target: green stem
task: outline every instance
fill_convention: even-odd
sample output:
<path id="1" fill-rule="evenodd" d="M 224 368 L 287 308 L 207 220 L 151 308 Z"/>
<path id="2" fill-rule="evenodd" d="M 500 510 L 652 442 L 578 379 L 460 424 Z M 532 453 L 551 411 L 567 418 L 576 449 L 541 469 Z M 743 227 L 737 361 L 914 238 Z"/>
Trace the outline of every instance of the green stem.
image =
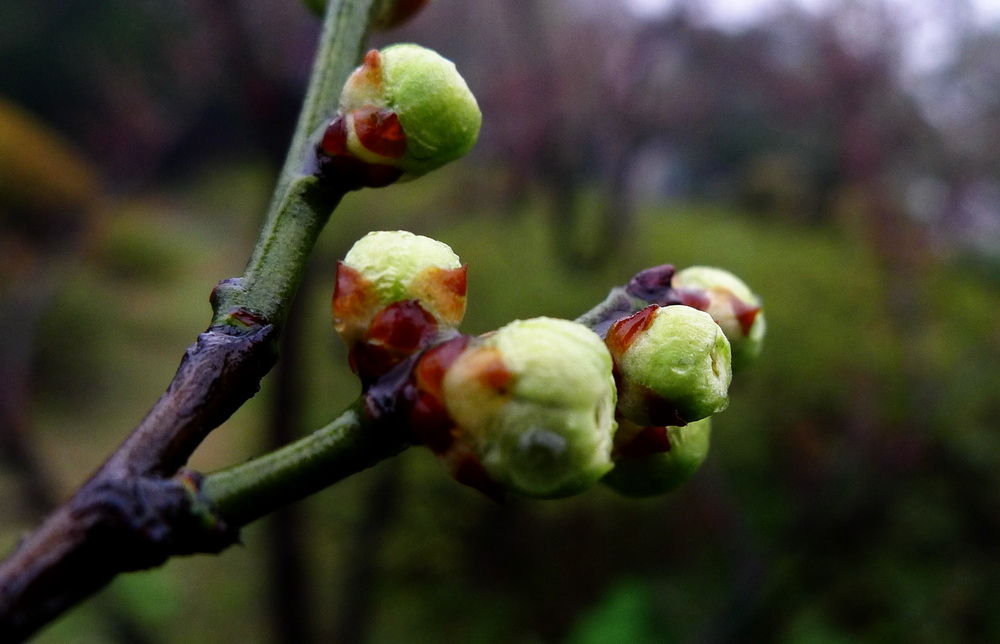
<path id="1" fill-rule="evenodd" d="M 248 462 L 208 475 L 202 484 L 202 493 L 231 528 L 245 525 L 277 509 L 307 496 L 399 453 L 409 446 L 402 433 L 372 418 L 366 411 L 365 400 L 362 396 L 332 423 L 285 447 Z M 605 300 L 575 320 L 596 329 L 604 328 L 614 320 L 642 309 L 649 302 L 629 295 L 624 288 L 618 287 L 611 290 Z"/>
<path id="2" fill-rule="evenodd" d="M 315 134 L 335 110 L 341 90 L 347 78 L 360 59 L 367 36 L 375 0 L 330 0 L 306 97 L 285 163 L 256 246 L 241 279 L 226 281 L 215 292 L 215 325 L 243 325 L 247 323 L 246 312 L 263 317 L 267 323 L 280 325 L 286 318 L 291 301 L 301 281 L 305 263 L 313 248 L 320 232 L 343 195 L 320 183 L 309 171 Z"/>
<path id="3" fill-rule="evenodd" d="M 223 520 L 231 527 L 242 526 L 293 502 L 301 499 L 401 452 L 408 446 L 400 433 L 375 421 L 365 412 L 364 398 L 360 398 L 333 422 L 305 437 L 280 449 L 248 462 L 209 475 L 204 479 L 201 490 L 205 498 L 212 503 Z"/>
<path id="4" fill-rule="evenodd" d="M 279 184 L 283 186 L 303 174 L 303 160 L 308 158 L 313 140 L 320 126 L 332 116 L 337 106 L 340 94 L 347 78 L 360 61 L 370 28 L 372 16 L 377 8 L 378 0 L 329 0 L 324 19 L 324 25 L 307 92 Z"/>

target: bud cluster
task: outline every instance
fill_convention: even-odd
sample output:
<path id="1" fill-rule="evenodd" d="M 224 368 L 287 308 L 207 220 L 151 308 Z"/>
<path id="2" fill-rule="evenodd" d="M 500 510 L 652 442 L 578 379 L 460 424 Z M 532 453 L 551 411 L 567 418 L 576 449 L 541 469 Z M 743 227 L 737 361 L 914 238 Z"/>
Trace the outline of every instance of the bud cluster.
<path id="1" fill-rule="evenodd" d="M 712 415 L 727 408 L 733 356 L 727 327 L 744 346 L 761 340 L 763 319 L 757 298 L 712 268 L 675 274 L 671 268 L 650 292 L 650 300 L 668 302 L 687 299 L 703 306 L 650 304 L 632 313 L 615 308 L 609 324 L 596 324 L 605 337 L 581 323 L 545 317 L 516 321 L 480 337 L 461 335 L 456 330 L 465 308 L 466 269 L 446 244 L 400 231 L 371 233 L 358 242 L 339 265 L 334 303 L 334 325 L 349 347 L 351 364 L 367 387 L 412 356 L 387 382 L 394 400 L 389 405 L 412 433 L 413 439 L 436 453 L 456 479 L 498 499 L 508 492 L 535 498 L 558 498 L 580 493 L 600 481 L 628 496 L 648 496 L 669 491 L 691 476 L 707 456 Z"/>
<path id="2" fill-rule="evenodd" d="M 316 150 L 318 176 L 345 190 L 385 186 L 400 180 L 416 178 L 462 156 L 469 151 L 477 139 L 481 123 L 481 113 L 474 97 L 452 62 L 429 49 L 413 44 L 397 44 L 381 50 L 369 50 L 360 66 L 349 77 L 341 93 L 337 114 L 324 129 Z"/>

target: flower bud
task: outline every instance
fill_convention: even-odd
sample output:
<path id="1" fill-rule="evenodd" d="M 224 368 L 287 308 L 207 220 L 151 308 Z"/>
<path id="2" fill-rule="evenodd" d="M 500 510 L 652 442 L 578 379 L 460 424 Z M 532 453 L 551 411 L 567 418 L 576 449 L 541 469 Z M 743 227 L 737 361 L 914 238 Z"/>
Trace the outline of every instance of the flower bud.
<path id="1" fill-rule="evenodd" d="M 658 495 L 671 491 L 687 480 L 695 473 L 707 456 L 710 442 L 711 418 L 710 417 L 679 427 L 641 427 L 628 421 L 621 421 L 615 437 L 616 458 L 614 467 L 601 481 L 625 496 L 642 497 Z"/>
<path id="2" fill-rule="evenodd" d="M 745 283 L 733 274 L 723 269 L 694 265 L 675 274 L 672 280 L 673 287 L 684 304 L 708 312 L 720 326 L 731 344 L 733 370 L 739 370 L 754 360 L 761 351 L 766 328 L 766 324 L 760 300 Z"/>
<path id="3" fill-rule="evenodd" d="M 368 52 L 361 66 L 349 77 L 341 94 L 338 114 L 327 127 L 317 149 L 320 176 L 348 189 L 389 185 L 395 181 L 415 178 L 459 158 L 469 151 L 477 139 L 481 121 L 481 113 L 474 97 L 452 62 L 429 49 L 411 44 L 400 44 Z"/>
<path id="4" fill-rule="evenodd" d="M 464 317 L 466 293 L 466 268 L 448 245 L 433 239 L 403 231 L 380 231 L 370 233 L 357 242 L 338 265 L 333 304 L 333 317 L 335 329 L 349 348 L 352 367 L 366 383 L 381 375 L 438 336 L 441 329 L 455 329 Z"/>
<path id="5" fill-rule="evenodd" d="M 451 365 L 442 381 L 442 397 L 448 412 L 459 429 L 457 441 L 476 457 L 486 475 L 507 489 L 526 496 L 542 498 L 564 497 L 582 492 L 602 477 L 611 467 L 612 438 L 616 425 L 613 417 L 616 397 L 610 355 L 595 333 L 577 323 L 548 317 L 514 322 L 471 343 Z"/>
<path id="6" fill-rule="evenodd" d="M 731 357 L 729 343 L 719 327 L 708 314 L 690 307 L 677 305 L 662 307 L 653 305 L 614 323 L 608 330 L 606 342 L 614 360 L 616 382 L 618 386 L 618 411 L 621 416 L 640 425 L 659 426 L 674 425 L 681 426 L 722 410 L 728 405 L 728 389 L 731 379 Z"/>

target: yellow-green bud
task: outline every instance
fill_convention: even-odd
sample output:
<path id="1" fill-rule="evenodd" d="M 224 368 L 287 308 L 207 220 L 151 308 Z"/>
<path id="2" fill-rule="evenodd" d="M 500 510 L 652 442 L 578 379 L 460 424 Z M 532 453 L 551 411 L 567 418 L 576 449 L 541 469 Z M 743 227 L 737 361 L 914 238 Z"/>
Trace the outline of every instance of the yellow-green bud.
<path id="1" fill-rule="evenodd" d="M 754 360 L 761 351 L 766 328 L 766 323 L 760 299 L 746 283 L 730 272 L 723 269 L 703 266 L 693 266 L 676 273 L 671 282 L 684 304 L 706 311 L 720 326 L 731 344 L 733 369 L 738 371 Z"/>
<path id="2" fill-rule="evenodd" d="M 334 327 L 351 350 L 350 358 L 352 366 L 365 382 L 373 380 L 436 337 L 441 328 L 454 329 L 460 324 L 465 311 L 467 281 L 466 268 L 448 245 L 433 239 L 403 231 L 380 231 L 370 233 L 357 242 L 338 265 L 333 304 Z"/>
<path id="3" fill-rule="evenodd" d="M 340 97 L 338 114 L 326 129 L 318 149 L 321 176 L 343 182 L 349 188 L 368 186 L 375 187 L 420 176 L 464 155 L 476 142 L 481 124 L 481 113 L 474 97 L 452 62 L 429 49 L 413 44 L 400 44 L 367 53 L 362 64 L 348 78 Z"/>
<path id="4" fill-rule="evenodd" d="M 615 373 L 619 396 L 618 409 L 620 415 L 640 425 L 662 426 L 687 424 L 722 410 L 728 405 L 728 390 L 731 380 L 731 356 L 729 343 L 719 326 L 708 314 L 690 307 L 678 305 L 662 307 L 652 305 L 639 312 L 615 322 L 608 331 L 606 342 L 615 362 Z"/>
<path id="5" fill-rule="evenodd" d="M 710 416 L 682 427 L 670 426 L 663 428 L 641 427 L 627 421 L 621 421 L 615 440 L 616 447 L 622 443 L 624 453 L 616 459 L 614 468 L 601 481 L 625 496 L 642 497 L 658 495 L 671 491 L 690 478 L 699 468 L 707 456 L 710 442 L 711 422 Z M 657 430 L 663 434 L 664 449 L 648 453 L 628 453 L 628 443 L 651 430 Z"/>
<path id="6" fill-rule="evenodd" d="M 475 341 L 456 359 L 444 377 L 442 391 L 447 411 L 461 430 L 461 439 L 491 478 L 513 492 L 532 497 L 549 498 L 569 496 L 586 490 L 610 470 L 616 396 L 610 355 L 600 339 L 589 328 L 571 321 L 543 317 L 514 322 Z"/>
<path id="7" fill-rule="evenodd" d="M 387 303 L 419 297 L 422 277 L 431 269 L 451 270 L 461 268 L 460 259 L 447 244 L 428 237 L 398 230 L 394 231 L 375 231 L 369 233 L 356 242 L 344 257 L 343 264 L 359 272 L 369 281 L 380 302 Z"/>

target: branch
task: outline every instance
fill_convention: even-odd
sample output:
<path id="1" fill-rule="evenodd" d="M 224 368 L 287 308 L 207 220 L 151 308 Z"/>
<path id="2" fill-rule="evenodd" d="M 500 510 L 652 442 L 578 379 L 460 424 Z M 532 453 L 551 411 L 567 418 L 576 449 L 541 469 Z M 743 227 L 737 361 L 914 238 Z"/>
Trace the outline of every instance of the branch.
<path id="1" fill-rule="evenodd" d="M 336 105 L 336 96 L 361 55 L 375 0 L 330 0 L 308 93 L 261 235 L 242 277 L 221 282 L 211 297 L 215 313 L 210 327 L 187 352 L 169 388 L 138 427 L 69 502 L 55 512 L 0 565 L 0 642 L 19 642 L 122 572 L 158 565 L 171 555 L 198 552 L 215 552 L 235 541 L 235 531 L 216 520 L 197 492 L 198 476 L 178 471 L 209 432 L 223 422 L 258 390 L 260 381 L 277 359 L 276 341 L 316 239 L 343 193 L 321 184 L 305 170 L 311 138 Z"/>
<path id="2" fill-rule="evenodd" d="M 345 191 L 313 176 L 309 162 L 315 135 L 336 104 L 336 97 L 359 57 L 378 0 L 330 0 L 315 66 L 303 110 L 259 239 L 242 277 L 222 281 L 212 293 L 213 318 L 209 329 L 188 349 L 168 389 L 137 428 L 66 504 L 57 510 L 0 565 L 0 642 L 19 642 L 122 572 L 158 566 L 174 555 L 217 552 L 237 541 L 240 526 L 396 454 L 413 442 L 398 412 L 409 376 L 406 363 L 374 384 L 339 419 L 312 435 L 261 458 L 202 479 L 200 475 L 182 468 L 207 435 L 257 392 L 261 380 L 277 360 L 277 340 L 303 276 L 305 264 L 325 223 Z M 584 318 L 599 334 L 614 320 L 654 302 L 663 303 L 672 298 L 669 266 L 643 272 Z"/>
<path id="3" fill-rule="evenodd" d="M 248 393 L 246 372 L 265 367 L 259 357 L 275 332 L 273 325 L 255 326 L 252 320 L 248 331 L 224 324 L 202 336 L 183 362 L 173 385 L 141 427 L 92 479 L 15 552 L 0 568 L 0 635 L 3 641 L 19 641 L 67 608 L 104 585 L 120 572 L 157 566 L 173 555 L 219 551 L 236 542 L 238 528 L 396 454 L 413 443 L 400 410 L 407 409 L 408 383 L 416 355 L 377 381 L 334 422 L 304 438 L 267 455 L 205 478 L 184 469 L 173 477 L 141 452 L 133 452 L 140 467 L 123 457 L 157 427 L 178 427 L 176 443 L 161 442 L 155 432 L 147 444 L 158 445 L 169 459 L 195 443 L 203 426 L 191 421 L 192 417 L 211 423 L 221 418 L 227 405 Z M 595 329 L 605 329 L 613 321 L 651 304 L 677 301 L 670 284 L 671 267 L 663 266 L 641 272 L 624 288 L 613 289 L 606 300 L 580 318 Z M 217 341 L 224 346 L 222 359 L 205 360 L 199 356 L 214 355 Z M 196 365 L 212 367 L 208 374 L 197 371 Z"/>
<path id="4" fill-rule="evenodd" d="M 205 500 L 214 507 L 218 520 L 230 526 L 242 526 L 323 489 L 397 454 L 412 445 L 413 438 L 405 426 L 405 419 L 397 417 L 398 409 L 405 407 L 411 368 L 419 358 L 419 353 L 377 381 L 332 423 L 280 449 L 253 460 L 207 476 L 201 490 Z M 674 267 L 665 265 L 641 271 L 625 286 L 612 289 L 606 299 L 576 320 L 603 335 L 614 321 L 641 310 L 650 304 L 672 304 L 680 302 L 670 284 Z"/>

